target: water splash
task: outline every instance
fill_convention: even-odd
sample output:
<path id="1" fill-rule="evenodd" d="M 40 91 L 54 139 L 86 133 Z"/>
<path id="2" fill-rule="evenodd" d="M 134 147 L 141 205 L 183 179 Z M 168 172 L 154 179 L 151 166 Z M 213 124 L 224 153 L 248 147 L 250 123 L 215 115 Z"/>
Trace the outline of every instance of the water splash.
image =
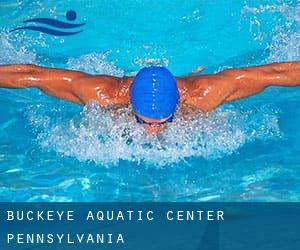
<path id="1" fill-rule="evenodd" d="M 152 65 L 163 66 L 167 67 L 169 63 L 169 60 L 166 58 L 165 57 L 161 58 L 141 58 L 137 57 L 139 58 L 135 58 L 133 62 L 137 65 L 141 67 L 144 67 Z"/>
<path id="2" fill-rule="evenodd" d="M 54 151 L 61 155 L 74 157 L 81 161 L 92 161 L 106 166 L 115 165 L 121 160 L 162 166 L 169 165 L 183 161 L 189 157 L 203 157 L 207 159 L 214 159 L 235 153 L 246 143 L 256 140 L 264 140 L 280 137 L 277 113 L 272 108 L 257 112 L 253 110 L 243 111 L 235 109 L 233 107 L 213 112 L 208 115 L 194 111 L 181 109 L 174 122 L 167 125 L 163 132 L 157 136 L 150 135 L 138 124 L 132 118 L 132 111 L 128 108 L 115 109 L 109 108 L 104 109 L 99 107 L 95 101 L 86 105 L 80 115 L 69 119 L 55 121 L 53 117 L 64 116 L 61 111 L 53 110 L 51 114 L 40 116 L 38 110 L 44 107 L 31 107 L 28 112 L 28 117 L 37 134 L 37 140 L 40 146 L 46 150 Z"/>
<path id="3" fill-rule="evenodd" d="M 35 63 L 36 61 L 36 54 L 28 49 L 27 47 L 18 41 L 20 37 L 17 35 L 12 36 L 7 33 L 9 32 L 1 31 L 0 32 L 0 64 L 4 64 L 23 63 Z"/>
<path id="4" fill-rule="evenodd" d="M 200 11 L 197 7 L 197 9 L 193 10 L 191 14 L 183 15 L 185 16 L 181 17 L 181 22 L 186 23 L 193 23 L 198 22 L 198 21 L 203 19 L 201 15 Z"/>
<path id="5" fill-rule="evenodd" d="M 266 61 L 268 63 L 282 61 L 291 61 L 300 59 L 300 5 L 296 6 L 291 6 L 286 3 L 282 2 L 277 2 L 276 4 L 268 5 L 260 5 L 256 7 L 252 7 L 247 5 L 243 7 L 241 14 L 243 15 L 247 14 L 251 14 L 250 21 L 250 31 L 253 35 L 255 40 L 262 41 L 268 37 L 271 37 L 271 41 L 268 46 L 269 52 L 269 56 Z M 265 34 L 262 30 L 262 25 L 268 25 L 261 19 L 263 14 L 267 14 L 269 13 L 276 13 L 282 17 L 277 20 L 279 21 L 272 30 L 267 29 L 269 34 Z"/>
<path id="6" fill-rule="evenodd" d="M 295 7 L 289 7 L 283 8 L 281 13 L 287 19 L 286 27 L 276 26 L 274 27 L 272 41 L 269 47 L 270 51 L 270 55 L 268 61 L 270 62 L 283 61 L 287 61 L 300 60 L 300 6 Z"/>
<path id="7" fill-rule="evenodd" d="M 289 6 L 286 4 L 270 4 L 262 5 L 262 4 L 257 7 L 253 7 L 246 5 L 243 8 L 241 12 L 243 13 L 241 14 L 247 13 L 251 13 L 255 15 L 266 12 L 281 12 L 285 11 L 285 9 Z"/>
<path id="8" fill-rule="evenodd" d="M 70 58 L 67 63 L 67 66 L 69 69 L 82 71 L 93 74 L 103 74 L 116 76 L 120 77 L 124 76 L 124 71 L 116 66 L 115 66 L 113 62 L 109 62 L 107 58 L 109 56 L 110 52 L 111 51 L 106 51 L 108 52 L 100 53 L 92 53 L 80 56 L 79 58 Z"/>

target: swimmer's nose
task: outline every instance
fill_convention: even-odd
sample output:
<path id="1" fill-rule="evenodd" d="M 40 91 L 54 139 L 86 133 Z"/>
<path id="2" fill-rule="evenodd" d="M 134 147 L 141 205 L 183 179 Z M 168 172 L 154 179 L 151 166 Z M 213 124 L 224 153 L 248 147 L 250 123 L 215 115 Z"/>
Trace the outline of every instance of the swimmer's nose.
<path id="1" fill-rule="evenodd" d="M 162 129 L 163 126 L 160 124 L 146 124 L 143 126 L 145 130 L 149 133 L 153 135 L 156 135 L 160 133 Z"/>

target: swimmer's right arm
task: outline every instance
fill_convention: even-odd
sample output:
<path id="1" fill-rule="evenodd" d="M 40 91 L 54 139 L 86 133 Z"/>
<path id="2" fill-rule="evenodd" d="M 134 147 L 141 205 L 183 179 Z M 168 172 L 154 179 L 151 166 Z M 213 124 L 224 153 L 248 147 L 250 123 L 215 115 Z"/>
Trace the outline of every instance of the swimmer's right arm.
<path id="1" fill-rule="evenodd" d="M 125 101 L 121 98 L 115 98 L 115 94 L 120 87 L 120 83 L 125 79 L 108 76 L 96 76 L 76 71 L 41 67 L 36 65 L 26 64 L 17 64 L 15 65 L 0 65 L 0 88 L 38 88 L 47 94 L 58 98 L 63 99 L 80 104 L 84 104 L 93 99 L 99 102 L 99 104 L 103 106 L 109 103 L 113 104 Z"/>
<path id="2" fill-rule="evenodd" d="M 80 99 L 73 93 L 72 86 L 75 81 L 86 76 L 85 74 L 78 72 L 59 69 L 55 69 L 42 67 L 36 65 L 28 64 L 18 64 L 14 65 L 0 65 L 0 87 L 9 88 L 38 88 L 47 94 L 56 97 L 71 101 L 77 103 L 81 103 Z"/>

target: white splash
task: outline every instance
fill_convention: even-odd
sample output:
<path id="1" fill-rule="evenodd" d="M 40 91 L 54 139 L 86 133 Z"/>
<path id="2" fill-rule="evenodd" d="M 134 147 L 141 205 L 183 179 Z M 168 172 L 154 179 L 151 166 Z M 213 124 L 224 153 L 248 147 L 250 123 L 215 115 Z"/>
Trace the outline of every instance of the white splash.
<path id="1" fill-rule="evenodd" d="M 83 110 L 79 117 L 64 120 L 54 121 L 55 117 L 65 115 L 54 110 L 50 114 L 41 116 L 39 109 L 44 108 L 33 106 L 28 113 L 28 117 L 37 135 L 37 141 L 44 150 L 54 151 L 63 156 L 75 157 L 80 161 L 92 161 L 102 165 L 115 165 L 122 160 L 161 166 L 177 163 L 184 160 L 188 157 L 203 157 L 207 159 L 216 159 L 235 152 L 246 143 L 256 140 L 263 140 L 280 137 L 277 115 L 275 111 L 267 109 L 261 112 L 251 110 L 242 112 L 233 108 L 215 111 L 208 115 L 194 111 L 188 111 L 180 110 L 174 122 L 169 124 L 160 135 L 156 136 L 149 135 L 133 118 L 130 108 L 124 108 L 116 110 L 100 108 L 96 102 L 90 102 Z"/>
<path id="2" fill-rule="evenodd" d="M 0 31 L 0 64 L 4 64 L 25 63 L 35 63 L 36 61 L 36 54 L 33 52 L 28 50 L 28 48 L 24 45 L 22 43 L 18 42 L 18 38 L 20 38 L 17 34 L 11 35 L 9 35 L 9 33 L 4 31 Z"/>
<path id="3" fill-rule="evenodd" d="M 289 61 L 300 60 L 300 6 L 295 7 L 291 7 L 285 8 L 282 11 L 283 16 L 287 19 L 287 23 L 286 27 L 276 26 L 274 27 L 272 41 L 269 47 L 270 51 L 270 55 L 268 61 L 270 62 L 285 61 Z"/>
<path id="4" fill-rule="evenodd" d="M 267 37 L 261 30 L 261 26 L 264 25 L 264 22 L 260 21 L 261 14 L 266 13 L 276 13 L 281 15 L 283 22 L 279 24 L 274 24 L 274 28 L 270 29 L 271 42 L 268 47 L 269 51 L 269 56 L 266 62 L 271 63 L 271 62 L 286 61 L 300 60 L 300 5 L 296 6 L 290 6 L 286 3 L 280 3 L 280 2 L 270 5 L 262 5 L 262 4 L 257 7 L 251 7 L 247 5 L 242 9 L 242 15 L 249 12 L 252 16 L 250 18 L 250 31 L 253 35 L 255 40 L 261 41 Z"/>
<path id="5" fill-rule="evenodd" d="M 116 66 L 115 66 L 113 62 L 109 62 L 107 58 L 110 53 L 108 50 L 107 52 L 101 53 L 92 53 L 80 56 L 79 58 L 71 58 L 68 60 L 67 65 L 68 69 L 82 71 L 93 74 L 103 74 L 116 76 L 120 77 L 124 76 L 124 71 Z"/>

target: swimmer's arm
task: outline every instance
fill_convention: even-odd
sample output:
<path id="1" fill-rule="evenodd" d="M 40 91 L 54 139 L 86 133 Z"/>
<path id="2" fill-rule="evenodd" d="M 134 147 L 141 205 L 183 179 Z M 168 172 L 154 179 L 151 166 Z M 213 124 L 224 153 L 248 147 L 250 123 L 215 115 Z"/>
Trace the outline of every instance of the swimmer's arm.
<path id="1" fill-rule="evenodd" d="M 115 98 L 112 98 L 114 93 L 120 86 L 122 79 L 108 76 L 95 76 L 76 71 L 59 69 L 47 68 L 29 64 L 19 64 L 15 65 L 0 65 L 0 88 L 38 88 L 49 95 L 76 103 L 80 104 L 84 104 L 93 99 L 98 101 L 100 105 L 105 104 L 105 102 L 110 101 L 114 105 Z"/>
<path id="2" fill-rule="evenodd" d="M 205 75 L 185 78 L 186 93 L 184 96 L 184 100 L 186 104 L 202 110 L 202 111 L 209 112 L 216 108 L 223 103 L 250 96 L 262 91 L 269 86 L 296 86 L 300 84 L 300 62 L 289 62 L 287 63 L 276 63 L 265 65 L 245 68 L 225 70 L 213 75 Z"/>
<path id="3" fill-rule="evenodd" d="M 233 78 L 233 81 L 236 83 L 237 87 L 236 91 L 226 98 L 226 101 L 231 101 L 253 95 L 262 91 L 266 88 L 270 86 L 283 86 L 292 87 L 300 85 L 300 62 L 286 62 L 282 63 L 275 63 L 259 66 L 238 69 L 228 70 L 229 77 Z"/>
<path id="4" fill-rule="evenodd" d="M 5 88 L 38 88 L 47 94 L 52 96 L 70 101 L 77 103 L 81 103 L 80 99 L 73 93 L 73 85 L 77 80 L 88 76 L 89 75 L 80 72 L 49 68 L 39 66 L 30 64 L 17 64 L 13 65 L 0 65 L 0 87 Z"/>

